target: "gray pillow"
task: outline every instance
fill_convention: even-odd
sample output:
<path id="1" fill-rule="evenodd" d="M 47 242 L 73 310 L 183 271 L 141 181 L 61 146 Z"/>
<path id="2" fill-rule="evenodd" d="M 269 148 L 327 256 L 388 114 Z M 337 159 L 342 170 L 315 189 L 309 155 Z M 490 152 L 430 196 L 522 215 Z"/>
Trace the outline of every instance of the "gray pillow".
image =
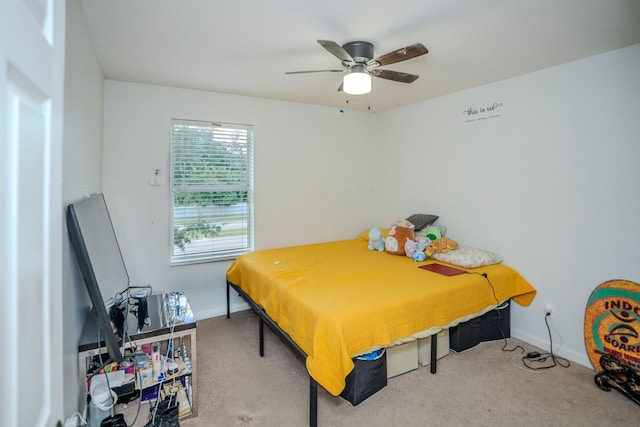
<path id="1" fill-rule="evenodd" d="M 415 226 L 414 231 L 419 231 L 429 226 L 435 222 L 439 218 L 437 215 L 425 214 L 413 214 L 405 219 L 410 222 Z"/>

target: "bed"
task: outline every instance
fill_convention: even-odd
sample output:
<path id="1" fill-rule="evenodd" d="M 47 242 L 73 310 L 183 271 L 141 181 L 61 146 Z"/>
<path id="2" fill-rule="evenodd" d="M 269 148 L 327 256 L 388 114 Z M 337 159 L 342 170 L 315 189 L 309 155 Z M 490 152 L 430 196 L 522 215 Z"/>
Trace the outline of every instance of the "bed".
<path id="1" fill-rule="evenodd" d="M 353 357 L 399 342 L 408 337 L 433 337 L 438 332 L 480 315 L 510 299 L 519 305 L 529 306 L 537 291 L 517 272 L 503 263 L 465 269 L 469 274 L 446 276 L 419 268 L 432 263 L 447 264 L 431 259 L 421 262 L 402 256 L 367 249 L 367 240 L 361 236 L 355 239 L 256 251 L 239 256 L 227 270 L 227 316 L 229 316 L 229 293 L 232 288 L 247 300 L 260 319 L 260 351 L 263 356 L 263 321 L 278 334 L 305 363 L 310 377 L 310 425 L 315 426 L 317 422 L 317 383 L 334 396 L 339 396 L 345 386 L 345 379 L 354 366 Z"/>

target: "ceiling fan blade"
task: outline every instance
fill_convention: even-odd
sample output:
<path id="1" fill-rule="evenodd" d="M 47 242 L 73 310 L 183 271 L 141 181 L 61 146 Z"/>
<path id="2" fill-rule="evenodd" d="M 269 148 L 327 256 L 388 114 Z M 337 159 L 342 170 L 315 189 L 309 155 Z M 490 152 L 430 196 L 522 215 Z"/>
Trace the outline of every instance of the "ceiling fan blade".
<path id="1" fill-rule="evenodd" d="M 338 92 L 342 92 L 343 90 L 343 82 L 341 82 L 337 90 Z"/>
<path id="2" fill-rule="evenodd" d="M 351 63 L 355 63 L 355 62 L 351 55 L 347 52 L 339 45 L 336 42 L 327 40 L 316 40 L 320 45 L 339 59 L 344 62 Z"/>
<path id="3" fill-rule="evenodd" d="M 287 74 L 302 74 L 313 73 L 330 72 L 334 73 L 338 72 L 341 73 L 345 71 L 343 70 L 332 69 L 330 70 L 316 70 L 296 71 L 289 71 L 284 73 Z"/>
<path id="4" fill-rule="evenodd" d="M 368 65 L 377 65 L 382 66 L 387 65 L 414 58 L 429 53 L 426 47 L 420 43 L 418 43 L 402 48 L 401 48 L 383 55 L 370 61 Z"/>
<path id="5" fill-rule="evenodd" d="M 385 79 L 405 83 L 411 83 L 420 77 L 417 75 L 395 71 L 390 70 L 378 69 L 370 70 L 370 74 L 373 76 Z"/>

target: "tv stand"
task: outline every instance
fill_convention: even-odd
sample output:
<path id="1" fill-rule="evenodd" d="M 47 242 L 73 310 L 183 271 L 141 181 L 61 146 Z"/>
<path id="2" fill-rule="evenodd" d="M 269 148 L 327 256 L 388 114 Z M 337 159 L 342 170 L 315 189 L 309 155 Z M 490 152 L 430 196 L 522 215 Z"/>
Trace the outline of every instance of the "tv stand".
<path id="1" fill-rule="evenodd" d="M 190 390 L 191 412 L 190 417 L 197 416 L 197 374 L 196 320 L 184 295 L 180 293 L 170 293 L 166 294 L 150 295 L 147 299 L 147 305 L 150 324 L 138 332 L 138 322 L 136 316 L 127 310 L 127 340 L 124 344 L 125 349 L 137 348 L 138 352 L 143 345 L 158 342 L 167 342 L 171 337 L 171 327 L 173 322 L 173 337 L 175 349 L 184 345 L 191 369 L 187 374 L 183 375 L 191 378 L 189 386 Z M 99 322 L 93 307 L 87 315 L 78 347 L 78 356 L 79 376 L 84 383 L 91 359 L 100 354 L 107 354 L 107 349 L 102 337 L 98 343 L 98 338 L 101 334 L 99 328 Z M 86 411 L 87 393 L 86 382 L 83 390 L 85 407 L 81 409 L 81 413 Z M 149 387 L 158 387 L 157 382 L 150 386 L 144 386 L 139 399 L 143 399 L 143 390 Z M 122 348 L 122 338 L 118 344 Z M 105 360 L 109 355 L 105 355 Z"/>

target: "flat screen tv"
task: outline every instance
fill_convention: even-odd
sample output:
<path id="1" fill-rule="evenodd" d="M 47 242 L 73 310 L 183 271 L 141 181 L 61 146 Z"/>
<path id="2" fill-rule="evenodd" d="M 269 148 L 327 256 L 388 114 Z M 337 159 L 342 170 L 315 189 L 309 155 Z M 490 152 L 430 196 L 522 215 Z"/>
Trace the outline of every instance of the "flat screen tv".
<path id="1" fill-rule="evenodd" d="M 124 360 L 119 345 L 119 338 L 114 331 L 103 297 L 103 293 L 109 298 L 113 297 L 120 291 L 129 287 L 129 278 L 114 231 L 105 200 L 103 194 L 96 194 L 78 202 L 68 205 L 66 218 L 70 240 L 78 262 L 104 341 L 111 359 L 119 363 Z"/>

